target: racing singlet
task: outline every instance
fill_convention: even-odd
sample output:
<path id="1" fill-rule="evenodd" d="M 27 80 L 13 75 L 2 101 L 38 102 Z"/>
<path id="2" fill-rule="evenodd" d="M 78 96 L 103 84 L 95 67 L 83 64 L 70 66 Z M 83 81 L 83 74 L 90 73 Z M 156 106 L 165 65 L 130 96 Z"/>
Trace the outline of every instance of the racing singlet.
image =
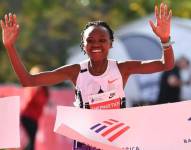
<path id="1" fill-rule="evenodd" d="M 88 67 L 88 62 L 89 60 L 84 61 L 80 64 L 81 70 L 78 76 L 76 84 L 76 100 L 73 104 L 77 107 L 95 109 L 117 109 L 125 107 L 125 94 L 123 88 L 123 82 L 121 74 L 117 65 L 117 61 L 109 59 L 106 71 L 101 75 L 98 76 L 94 76 L 89 72 Z"/>

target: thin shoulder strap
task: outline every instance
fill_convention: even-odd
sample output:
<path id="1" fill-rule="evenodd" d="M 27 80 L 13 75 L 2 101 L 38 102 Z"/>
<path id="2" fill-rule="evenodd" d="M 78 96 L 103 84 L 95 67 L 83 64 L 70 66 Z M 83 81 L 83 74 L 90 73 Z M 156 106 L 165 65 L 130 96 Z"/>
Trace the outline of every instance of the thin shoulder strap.
<path id="1" fill-rule="evenodd" d="M 80 64 L 80 73 L 82 73 L 88 71 L 88 60 L 84 60 L 86 61 L 82 61 Z"/>

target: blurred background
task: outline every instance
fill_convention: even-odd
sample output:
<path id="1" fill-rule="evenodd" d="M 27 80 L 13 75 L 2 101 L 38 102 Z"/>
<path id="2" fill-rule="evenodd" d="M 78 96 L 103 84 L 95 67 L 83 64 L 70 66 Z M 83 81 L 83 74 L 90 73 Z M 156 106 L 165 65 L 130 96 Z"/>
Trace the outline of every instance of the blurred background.
<path id="1" fill-rule="evenodd" d="M 66 64 L 77 63 L 88 57 L 81 52 L 80 45 L 81 33 L 86 23 L 95 20 L 102 20 L 107 22 L 114 31 L 115 40 L 113 48 L 111 49 L 109 57 L 119 60 L 136 59 L 143 60 L 160 58 L 162 53 L 160 41 L 152 32 L 148 22 L 150 19 L 154 20 L 153 10 L 155 5 L 159 5 L 162 0 L 53 0 L 0 0 L 0 9 L 1 19 L 3 19 L 4 15 L 10 12 L 16 14 L 21 31 L 16 46 L 21 57 L 28 71 L 35 65 L 42 65 L 47 70 L 51 70 Z M 71 106 L 74 99 L 74 92 L 70 83 L 64 82 L 49 88 L 50 95 L 48 104 L 46 106 L 39 122 L 39 128 L 36 139 L 36 150 L 62 149 L 67 150 L 71 149 L 72 141 L 68 139 L 53 133 L 53 127 L 56 110 L 56 105 L 66 105 Z M 191 59 L 191 0 L 163 0 L 168 4 L 173 13 L 172 23 L 171 38 L 176 43 L 173 45 L 176 61 L 182 57 L 186 57 L 188 64 Z M 147 75 L 135 75 L 130 78 L 125 89 L 127 100 L 127 107 L 140 106 L 153 104 L 157 104 L 158 95 L 160 90 L 161 72 Z M 9 61 L 2 42 L 0 42 L 0 96 L 20 95 L 23 107 L 25 104 L 23 93 L 23 89 L 20 85 Z M 180 100 L 187 100 L 191 99 L 190 85 L 191 73 L 189 65 L 180 71 L 181 80 L 180 86 L 181 90 L 180 96 Z"/>
<path id="2" fill-rule="evenodd" d="M 72 46 L 79 45 L 81 38 L 80 34 L 84 26 L 88 21 L 97 20 L 104 20 L 111 26 L 114 31 L 117 31 L 132 22 L 132 21 L 141 19 L 153 13 L 154 4 L 162 2 L 159 0 L 117 0 L 77 0 L 29 0 L 0 0 L 0 8 L 1 20 L 5 14 L 11 12 L 16 14 L 18 18 L 18 23 L 20 24 L 21 30 L 19 38 L 17 42 L 17 47 L 24 63 L 28 69 L 37 64 L 44 65 L 48 69 L 53 69 L 62 65 L 66 64 L 67 60 L 69 57 L 69 50 Z M 0 43 L 0 62 L 1 66 L 0 79 L 1 83 L 19 83 L 15 75 L 12 70 L 3 47 L 2 43 Z M 186 20 L 189 25 L 189 19 L 191 16 L 191 1 L 187 0 L 178 1 L 180 0 L 166 1 L 173 11 L 173 16 L 174 16 L 186 19 Z M 140 24 L 135 27 L 135 29 L 141 29 L 144 24 Z M 182 28 L 190 28 L 187 26 L 182 24 Z M 190 51 L 187 49 L 181 49 L 178 51 Z M 186 36 L 181 43 L 183 44 L 186 40 Z M 150 26 L 149 25 L 146 19 L 146 26 Z M 177 40 L 172 37 L 173 40 Z"/>

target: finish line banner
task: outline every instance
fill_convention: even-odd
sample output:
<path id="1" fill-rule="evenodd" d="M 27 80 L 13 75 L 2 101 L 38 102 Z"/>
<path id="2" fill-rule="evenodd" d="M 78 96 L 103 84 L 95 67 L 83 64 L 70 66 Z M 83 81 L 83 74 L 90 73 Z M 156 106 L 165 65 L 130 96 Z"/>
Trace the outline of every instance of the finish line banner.
<path id="1" fill-rule="evenodd" d="M 20 146 L 20 142 L 19 119 L 19 115 L 20 109 L 19 105 L 20 99 L 18 96 L 10 96 L 12 97 L 8 97 L 0 98 L 0 149 L 11 148 L 19 148 Z"/>
<path id="2" fill-rule="evenodd" d="M 56 120 L 54 130 L 55 132 L 65 136 L 79 141 L 98 148 L 106 150 L 116 150 L 120 149 L 127 150 L 191 150 L 191 100 L 188 101 L 173 103 L 158 105 L 137 107 L 114 110 L 95 110 L 75 108 L 74 107 L 58 106 Z"/>

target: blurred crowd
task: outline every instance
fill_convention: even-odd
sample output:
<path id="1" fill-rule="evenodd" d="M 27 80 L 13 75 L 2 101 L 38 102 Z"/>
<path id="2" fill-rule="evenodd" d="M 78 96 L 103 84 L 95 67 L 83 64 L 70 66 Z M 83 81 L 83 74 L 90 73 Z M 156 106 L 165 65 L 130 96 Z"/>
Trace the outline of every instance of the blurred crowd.
<path id="1" fill-rule="evenodd" d="M 176 58 L 175 66 L 172 70 L 154 74 L 148 75 L 142 75 L 138 78 L 140 86 L 140 99 L 133 102 L 132 106 L 140 106 L 147 105 L 160 104 L 176 102 L 187 100 L 191 100 L 191 91 L 190 93 L 191 87 L 191 68 L 190 61 L 186 56 L 182 56 L 177 59 Z"/>

